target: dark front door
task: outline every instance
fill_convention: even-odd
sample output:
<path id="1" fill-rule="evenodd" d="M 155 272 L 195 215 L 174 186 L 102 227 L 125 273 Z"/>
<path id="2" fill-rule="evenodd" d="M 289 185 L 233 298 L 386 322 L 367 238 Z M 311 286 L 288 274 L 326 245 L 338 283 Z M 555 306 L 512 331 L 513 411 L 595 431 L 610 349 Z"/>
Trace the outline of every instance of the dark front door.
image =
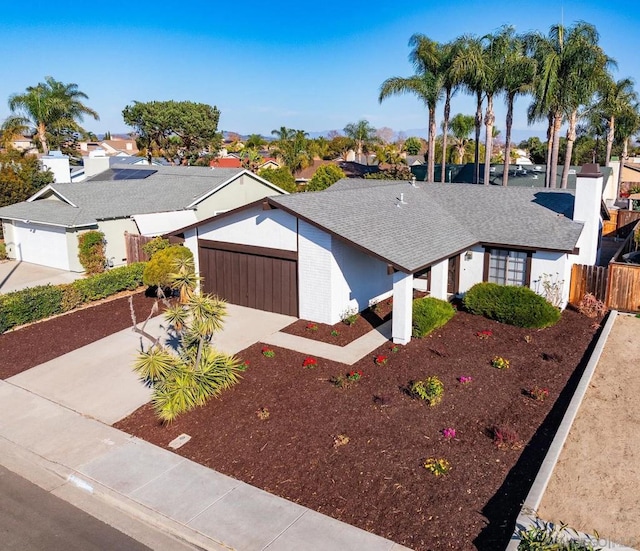
<path id="1" fill-rule="evenodd" d="M 448 259 L 448 285 L 447 292 L 450 294 L 457 294 L 459 290 L 459 280 L 460 258 L 460 254 L 454 257 Z"/>

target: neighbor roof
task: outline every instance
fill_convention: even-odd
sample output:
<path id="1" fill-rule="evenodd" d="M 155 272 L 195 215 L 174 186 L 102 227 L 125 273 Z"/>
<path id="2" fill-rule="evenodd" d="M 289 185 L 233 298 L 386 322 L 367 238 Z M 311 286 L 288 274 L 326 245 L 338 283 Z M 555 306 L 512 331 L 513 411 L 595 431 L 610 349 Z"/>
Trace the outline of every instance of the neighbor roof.
<path id="1" fill-rule="evenodd" d="M 99 175 L 89 181 L 77 183 L 50 184 L 38 192 L 27 201 L 0 208 L 0 218 L 26 220 L 59 226 L 72 227 L 94 225 L 98 220 L 122 218 L 137 214 L 174 211 L 192 208 L 215 190 L 246 171 L 241 169 L 212 169 L 204 167 L 144 167 L 152 173 L 144 179 L 119 179 L 111 180 L 113 169 Z M 135 167 L 125 167 L 125 170 L 142 170 Z M 50 200 L 54 194 L 60 201 Z"/>
<path id="2" fill-rule="evenodd" d="M 331 191 L 296 194 L 267 198 L 270 203 L 370 252 L 403 271 L 414 273 L 438 261 L 478 244 L 490 244 L 506 247 L 571 252 L 575 247 L 583 225 L 570 219 L 575 198 L 572 191 L 508 187 L 444 184 L 419 184 L 414 187 L 410 182 L 353 180 L 342 180 L 333 185 Z"/>

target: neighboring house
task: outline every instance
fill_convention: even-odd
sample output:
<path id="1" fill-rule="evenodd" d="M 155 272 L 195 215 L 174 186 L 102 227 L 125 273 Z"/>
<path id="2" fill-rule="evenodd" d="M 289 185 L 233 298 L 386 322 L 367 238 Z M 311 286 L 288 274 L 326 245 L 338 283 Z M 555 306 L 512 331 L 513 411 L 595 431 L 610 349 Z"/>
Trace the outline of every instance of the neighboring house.
<path id="1" fill-rule="evenodd" d="M 121 166 L 117 165 L 82 183 L 56 183 L 48 185 L 24 202 L 0 208 L 5 244 L 10 258 L 71 271 L 83 271 L 78 259 L 78 234 L 88 230 L 100 230 L 106 235 L 106 255 L 112 265 L 116 266 L 126 263 L 124 232 L 146 235 L 158 235 L 272 195 L 284 194 L 283 190 L 250 172 L 242 169 L 212 169 L 204 167 L 177 167 Z"/>
<path id="2" fill-rule="evenodd" d="M 16 149 L 20 151 L 30 151 L 36 148 L 35 144 L 30 137 L 20 136 L 16 136 L 12 141 L 12 146 Z"/>
<path id="3" fill-rule="evenodd" d="M 138 149 L 135 139 L 129 139 L 115 138 L 108 140 L 101 140 L 93 142 L 84 141 L 79 143 L 78 146 L 83 156 L 88 154 L 92 151 L 99 149 L 104 150 L 107 156 L 125 156 L 129 155 L 134 156 L 138 154 Z"/>
<path id="4" fill-rule="evenodd" d="M 209 162 L 210 167 L 217 168 L 238 168 L 242 167 L 242 163 L 240 159 L 234 156 L 234 157 L 228 156 L 230 157 L 221 157 L 213 159 Z"/>
<path id="5" fill-rule="evenodd" d="M 593 166 L 581 175 L 576 191 L 513 187 L 435 184 L 346 179 L 321 192 L 270 197 L 211 219 L 203 220 L 170 234 L 183 236 L 196 257 L 204 291 L 217 294 L 232 303 L 292 315 L 320 323 L 335 324 L 351 309 L 359 311 L 386 297 L 393 296 L 393 342 L 404 343 L 410 341 L 413 288 L 427 288 L 434 297 L 445 299 L 454 294 L 463 293 L 480 281 L 529 286 L 540 292 L 543 273 L 561 281 L 563 302 L 568 298 L 571 267 L 574 263 L 594 264 L 597 259 L 603 177 Z"/>

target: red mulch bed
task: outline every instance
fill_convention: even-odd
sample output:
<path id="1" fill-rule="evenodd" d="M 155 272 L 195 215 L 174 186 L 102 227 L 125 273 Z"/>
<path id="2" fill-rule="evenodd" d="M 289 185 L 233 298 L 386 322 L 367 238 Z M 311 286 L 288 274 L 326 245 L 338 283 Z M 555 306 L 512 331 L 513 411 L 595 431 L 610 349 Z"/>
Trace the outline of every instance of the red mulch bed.
<path id="1" fill-rule="evenodd" d="M 82 308 L 50 319 L 30 324 L 0 335 L 0 379 L 5 379 L 28 369 L 98 340 L 132 325 L 129 301 L 129 297 L 133 296 L 133 303 L 138 321 L 146 320 L 155 299 L 147 297 L 143 290 L 133 293 L 124 292 L 116 297 L 93 303 Z"/>
<path id="2" fill-rule="evenodd" d="M 181 433 L 187 433 L 193 437 L 178 453 L 202 464 L 333 517 L 420 551 L 443 549 L 495 551 L 506 546 L 519 511 L 574 390 L 596 329 L 592 320 L 568 310 L 556 326 L 541 331 L 518 329 L 459 311 L 446 326 L 423 340 L 415 339 L 394 353 L 385 345 L 351 367 L 320 359 L 315 369 L 302 368 L 306 355 L 274 347 L 275 358 L 264 357 L 260 342 L 238 355 L 250 364 L 241 383 L 207 405 L 182 416 L 169 426 L 160 425 L 148 404 L 114 426 L 163 447 Z M 436 375 L 445 385 L 444 400 L 434 408 L 410 396 L 406 389 L 410 381 Z M 497 449 L 489 432 L 495 424 L 515 430 L 523 446 L 518 449 Z M 422 466 L 429 457 L 447 459 L 451 464 L 451 473 L 437 478 Z M 352 370 L 362 370 L 363 378 L 348 388 L 339 390 L 329 379 Z M 539 403 L 524 394 L 535 385 L 549 389 L 549 398 Z M 511 360 L 511 369 L 499 370 L 489 364 L 496 355 Z M 457 438 L 448 442 L 442 435 L 443 428 L 456 428 Z M 387 365 L 376 365 L 373 359 L 378 353 L 388 356 Z M 337 447 L 333 444 L 337 435 L 347 435 L 349 443 Z M 268 419 L 259 419 L 258 412 L 264 407 L 269 413 Z M 457 378 L 470 375 L 472 383 L 462 385 Z M 494 333 L 486 339 L 475 335 L 487 329 Z"/>

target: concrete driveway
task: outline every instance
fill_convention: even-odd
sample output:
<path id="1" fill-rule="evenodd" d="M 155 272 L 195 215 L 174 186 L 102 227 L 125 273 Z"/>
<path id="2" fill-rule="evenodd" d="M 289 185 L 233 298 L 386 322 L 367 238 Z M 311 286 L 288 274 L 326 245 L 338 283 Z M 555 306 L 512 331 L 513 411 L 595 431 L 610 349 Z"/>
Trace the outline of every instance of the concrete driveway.
<path id="1" fill-rule="evenodd" d="M 83 277 L 83 273 L 73 272 L 38 265 L 20 261 L 8 260 L 6 261 L 0 261 L 0 293 L 6 293 L 34 286 L 50 284 L 54 285 L 68 283 Z"/>
<path id="2" fill-rule="evenodd" d="M 26 390 L 65 406 L 78 413 L 111 424 L 125 417 L 150 400 L 151 390 L 143 385 L 131 368 L 136 354 L 141 346 L 141 337 L 130 329 L 126 329 L 9 378 L 7 381 Z M 214 337 L 214 347 L 229 354 L 235 354 L 256 342 L 261 341 L 293 322 L 296 318 L 228 304 L 224 330 Z M 155 336 L 165 334 L 162 316 L 157 316 L 148 323 L 146 331 Z"/>

